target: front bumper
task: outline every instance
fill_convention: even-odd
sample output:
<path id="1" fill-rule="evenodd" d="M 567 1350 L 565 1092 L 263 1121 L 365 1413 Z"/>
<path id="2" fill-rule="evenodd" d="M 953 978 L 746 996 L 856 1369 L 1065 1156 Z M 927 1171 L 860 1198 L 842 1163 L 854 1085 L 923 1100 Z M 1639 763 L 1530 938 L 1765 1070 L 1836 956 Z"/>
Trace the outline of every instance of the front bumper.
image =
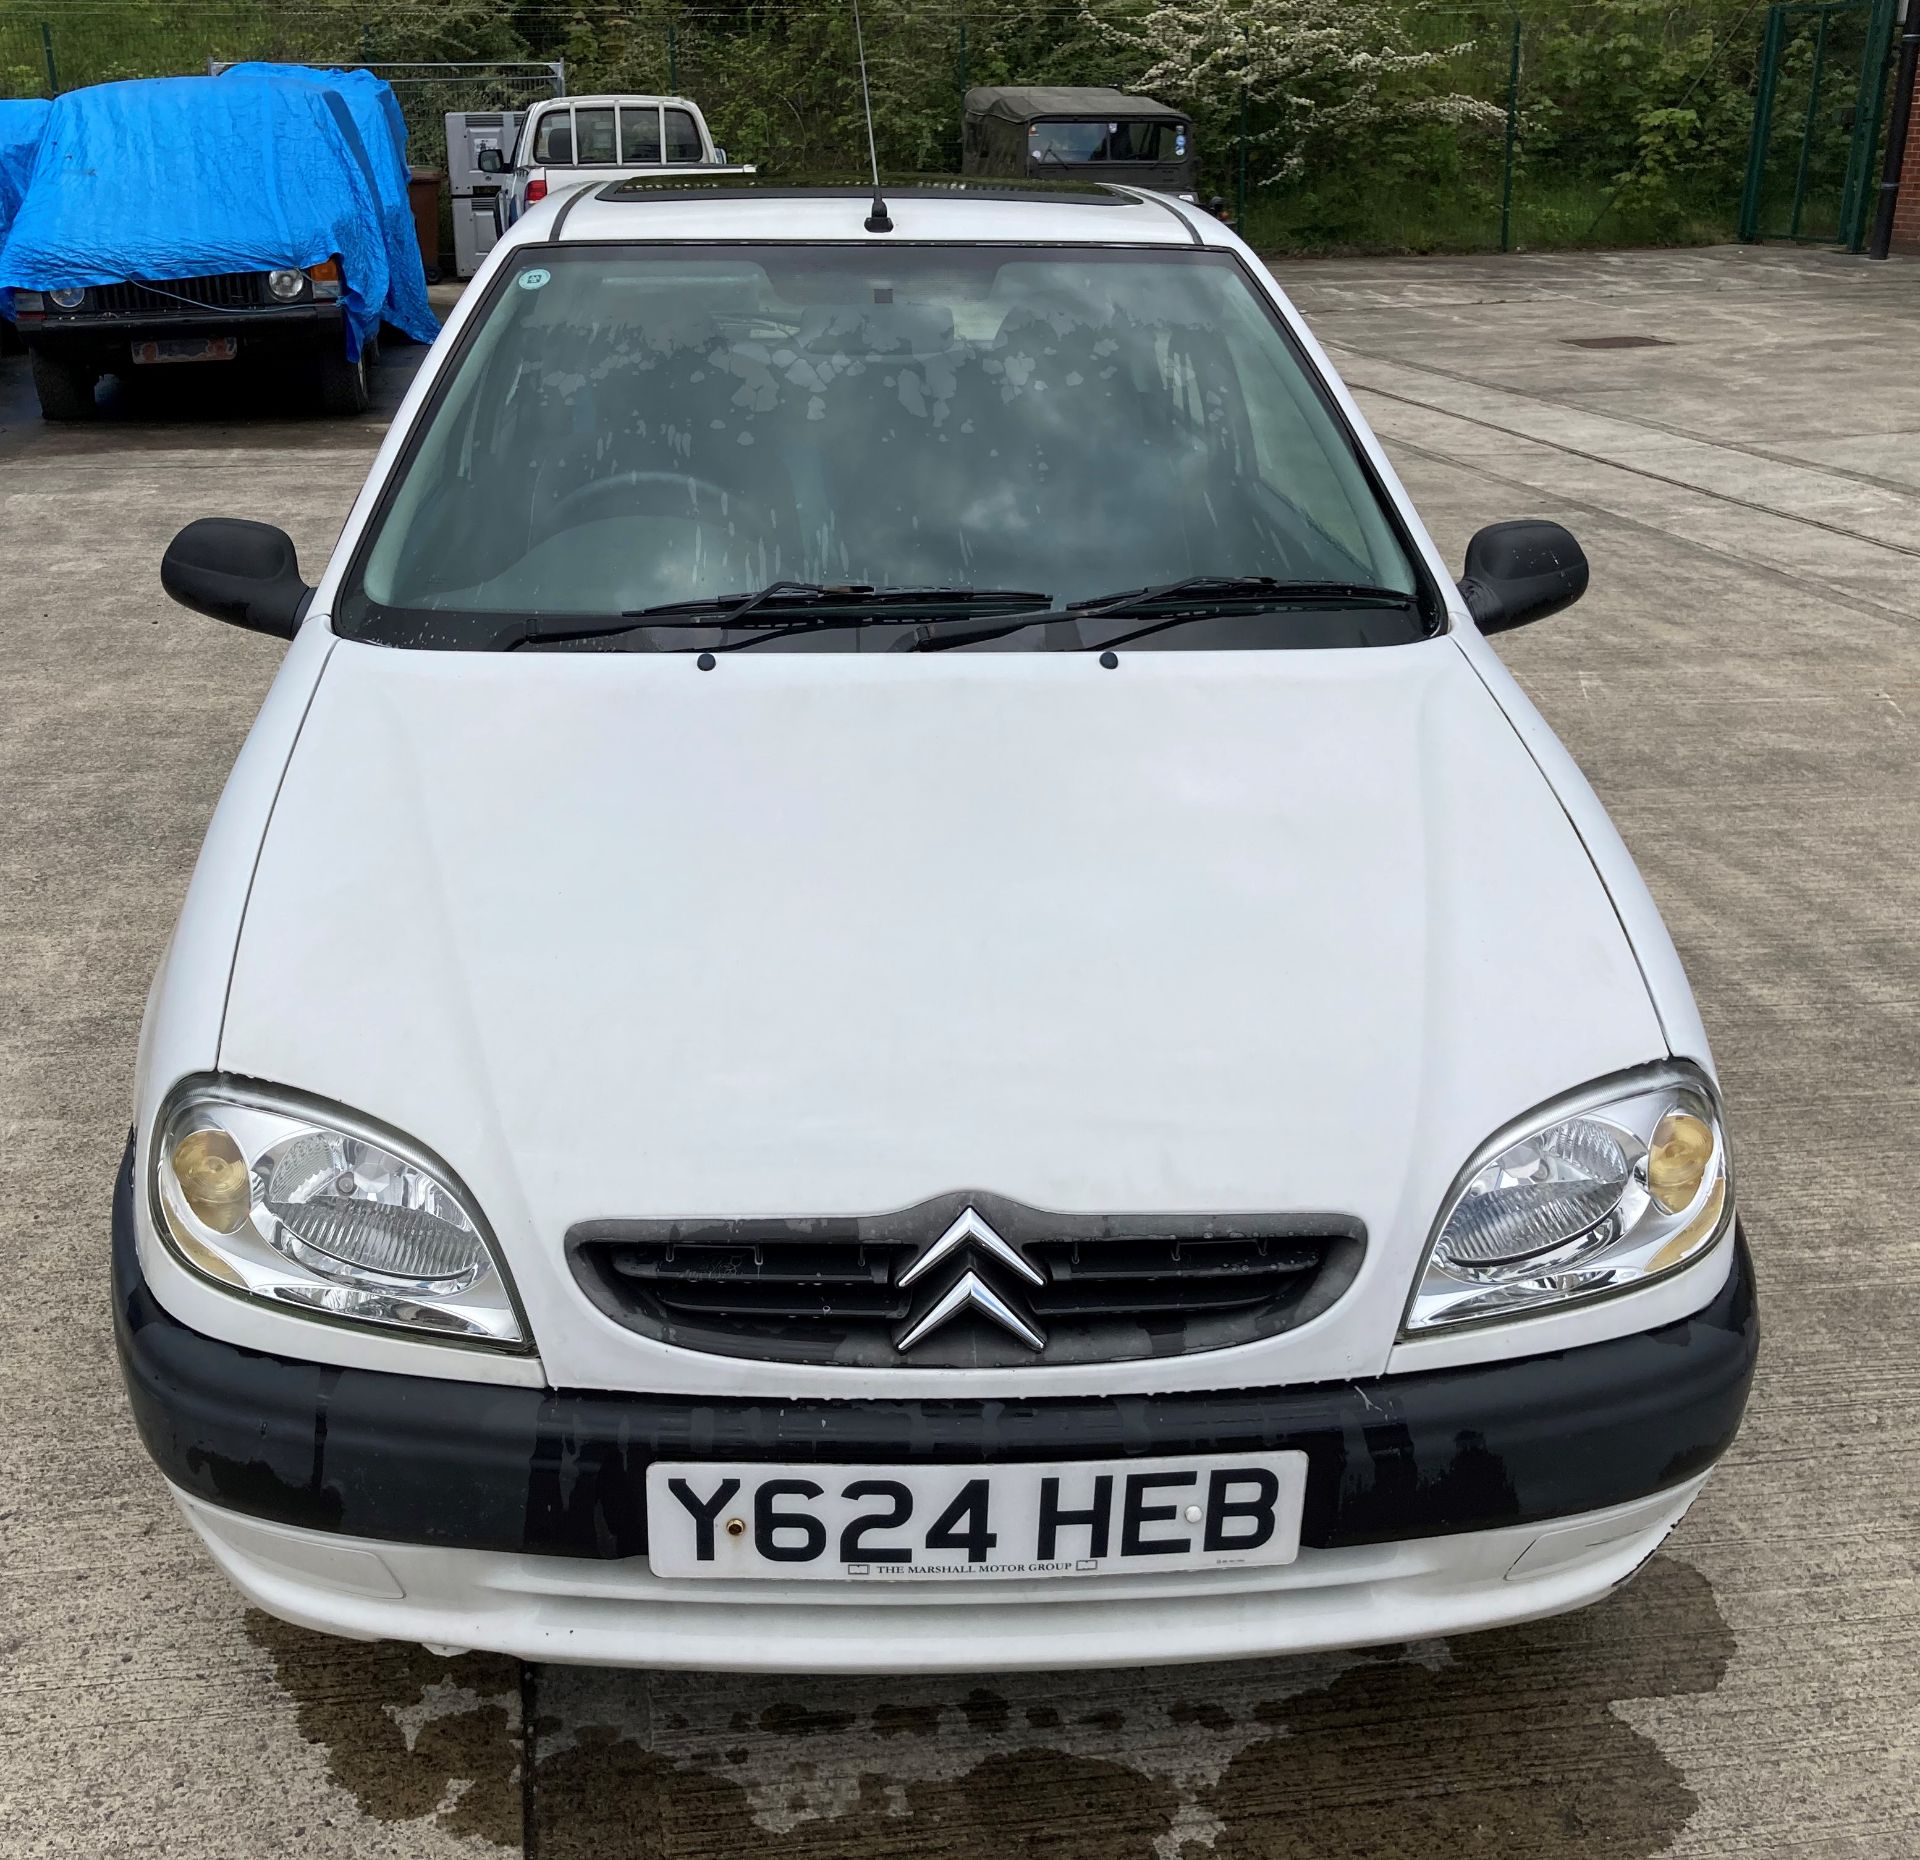
<path id="1" fill-rule="evenodd" d="M 1269 1570 L 1136 1579 L 1161 1585 L 1129 1601 L 1111 1579 L 1021 1586 L 1082 1610 L 1174 1609 L 1150 1652 L 1075 1636 L 1029 1662 L 991 1651 L 988 1620 L 1029 1598 L 905 1594 L 929 1644 L 883 1649 L 882 1665 L 1099 1663 L 1117 1658 L 1197 1658 L 1452 1631 L 1579 1605 L 1630 1573 L 1678 1518 L 1740 1424 L 1759 1341 L 1751 1269 L 1743 1239 L 1723 1291 L 1693 1317 L 1631 1337 L 1518 1360 L 1328 1385 L 1223 1393 L 974 1401 L 708 1400 L 480 1385 L 319 1364 L 242 1349 L 192 1331 L 161 1309 L 143 1280 L 133 1238 L 131 1156 L 115 1189 L 113 1271 L 117 1343 L 131 1405 L 145 1444 L 229 1575 L 272 1611 L 332 1631 L 478 1644 L 540 1657 L 721 1665 L 824 1665 L 827 1603 L 900 1623 L 899 1604 L 829 1583 L 802 1586 L 662 1582 L 646 1573 L 645 1469 L 654 1459 L 863 1462 L 1093 1459 L 1302 1448 L 1310 1459 L 1299 1563 Z M 1278 1590 L 1317 1598 L 1304 1627 L 1284 1629 L 1251 1604 Z M 730 1658 L 716 1616 L 755 1600 L 771 1605 L 738 1617 L 739 1658 Z M 814 1625 L 779 1649 L 774 1612 Z M 1390 1606 L 1380 1584 L 1412 1585 Z"/>
<path id="2" fill-rule="evenodd" d="M 1221 1660 L 1426 1640 L 1553 1615 L 1595 1601 L 1632 1575 L 1659 1546 L 1705 1482 L 1699 1477 L 1635 1503 L 1541 1525 L 1458 1533 L 1393 1544 L 1303 1550 L 1293 1564 L 1261 1569 L 875 1589 L 870 1583 L 677 1582 L 654 1577 L 643 1559 L 599 1561 L 388 1544 L 269 1524 L 174 1494 L 223 1573 L 257 1607 L 309 1629 L 356 1638 L 416 1641 L 442 1651 L 476 1648 L 530 1660 L 705 1670 L 892 1673 L 1045 1670 Z"/>
<path id="3" fill-rule="evenodd" d="M 60 361 L 91 362 L 105 368 L 125 360 L 132 344 L 142 341 L 231 336 L 238 340 L 240 357 L 294 351 L 313 353 L 345 345 L 345 304 L 329 301 L 228 309 L 212 308 L 114 314 L 46 313 L 21 317 L 17 328 L 26 345 Z"/>

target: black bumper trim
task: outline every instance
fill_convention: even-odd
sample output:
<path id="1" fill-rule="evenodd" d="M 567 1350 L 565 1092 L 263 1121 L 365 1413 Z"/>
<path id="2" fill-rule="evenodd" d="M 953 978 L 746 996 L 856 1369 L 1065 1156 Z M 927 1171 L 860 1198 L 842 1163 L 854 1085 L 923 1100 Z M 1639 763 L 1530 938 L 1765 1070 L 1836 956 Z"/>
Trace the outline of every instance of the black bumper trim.
<path id="1" fill-rule="evenodd" d="M 136 1422 L 151 1456 L 174 1485 L 216 1506 L 298 1527 L 437 1546 L 609 1559 L 645 1553 L 645 1469 L 654 1459 L 970 1463 L 1303 1449 L 1311 1456 L 1301 1541 L 1317 1549 L 1519 1525 L 1630 1502 L 1705 1472 L 1732 1441 L 1744 1408 L 1759 1343 L 1750 1258 L 1741 1236 L 1728 1283 L 1708 1307 L 1686 1319 L 1622 1339 L 1492 1364 L 1274 1390 L 967 1401 L 711 1399 L 517 1388 L 322 1365 L 240 1348 L 189 1329 L 158 1306 L 140 1271 L 133 1231 L 131 1146 L 113 1197 L 113 1290 L 119 1358 Z"/>
<path id="2" fill-rule="evenodd" d="M 344 302 L 330 301 L 238 308 L 214 306 L 174 312 L 142 311 L 111 314 L 29 317 L 19 330 L 27 345 L 57 359 L 107 355 L 125 356 L 132 343 L 149 340 L 233 336 L 241 342 L 240 354 L 300 346 L 319 348 L 337 338 L 343 341 L 347 315 Z"/>

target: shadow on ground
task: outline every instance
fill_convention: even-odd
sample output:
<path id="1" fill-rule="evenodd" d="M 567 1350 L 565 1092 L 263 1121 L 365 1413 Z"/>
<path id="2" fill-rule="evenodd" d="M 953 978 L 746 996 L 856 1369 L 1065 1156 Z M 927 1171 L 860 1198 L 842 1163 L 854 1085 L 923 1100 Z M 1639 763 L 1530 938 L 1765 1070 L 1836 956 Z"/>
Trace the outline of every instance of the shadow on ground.
<path id="1" fill-rule="evenodd" d="M 309 373 L 295 362 L 269 366 L 238 362 L 176 365 L 105 376 L 96 389 L 94 421 L 64 424 L 42 422 L 25 355 L 0 360 L 0 432 L 11 427 L 33 433 L 39 446 L 59 455 L 92 455 L 101 445 L 101 429 L 107 429 L 113 449 L 137 452 L 186 443 L 282 453 L 320 450 L 365 453 L 369 442 L 362 427 L 389 423 L 428 350 L 404 340 L 383 344 L 371 384 L 372 400 L 367 413 L 350 419 L 322 414 Z"/>
<path id="2" fill-rule="evenodd" d="M 254 1614 L 249 1627 L 297 1705 L 302 1733 L 327 1749 L 332 1776 L 382 1821 L 428 1818 L 507 1848 L 533 1827 L 541 1860 L 664 1860 L 750 1851 L 787 1860 L 1067 1860 L 1067 1856 L 1207 1856 L 1217 1860 L 1393 1860 L 1430 1855 L 1652 1860 L 1686 1824 L 1696 1800 L 1673 1763 L 1611 1708 L 1617 1701 L 1705 1693 L 1720 1684 L 1734 1644 L 1705 1578 L 1665 1556 L 1600 1608 L 1500 1633 L 1369 1653 L 1202 1668 L 938 1679 L 773 1679 L 549 1667 L 534 1671 L 533 1796 L 522 1802 L 517 1670 L 507 1661 L 326 1641 Z"/>

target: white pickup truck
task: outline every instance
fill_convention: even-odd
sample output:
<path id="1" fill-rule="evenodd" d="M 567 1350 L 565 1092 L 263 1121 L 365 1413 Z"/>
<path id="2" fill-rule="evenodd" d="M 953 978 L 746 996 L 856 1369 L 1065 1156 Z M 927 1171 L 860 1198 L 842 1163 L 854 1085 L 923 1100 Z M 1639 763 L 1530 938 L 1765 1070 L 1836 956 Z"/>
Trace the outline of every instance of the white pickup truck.
<path id="1" fill-rule="evenodd" d="M 496 200 L 502 232 L 554 189 L 655 173 L 679 173 L 693 168 L 751 175 L 753 167 L 728 165 L 725 151 L 716 145 L 699 106 L 680 96 L 602 94 L 559 98 L 535 106 L 523 121 L 510 158 L 493 149 L 481 151 L 481 170 L 509 176 Z"/>

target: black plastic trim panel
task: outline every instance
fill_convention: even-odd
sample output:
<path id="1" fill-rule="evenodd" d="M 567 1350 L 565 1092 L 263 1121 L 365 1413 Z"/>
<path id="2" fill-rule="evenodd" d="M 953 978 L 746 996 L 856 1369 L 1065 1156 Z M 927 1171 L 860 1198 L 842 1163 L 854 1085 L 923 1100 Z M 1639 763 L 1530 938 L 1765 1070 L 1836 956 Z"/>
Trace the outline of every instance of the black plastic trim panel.
<path id="1" fill-rule="evenodd" d="M 1266 1390 L 989 1400 L 712 1399 L 504 1387 L 330 1366 L 240 1348 L 193 1331 L 161 1309 L 142 1277 L 133 1232 L 130 1147 L 113 1198 L 113 1294 L 120 1359 L 134 1415 L 147 1449 L 171 1482 L 207 1503 L 286 1524 L 387 1541 L 594 1558 L 636 1557 L 646 1550 L 645 1471 L 654 1459 L 893 1463 L 1097 1459 L 1300 1448 L 1310 1456 L 1302 1539 L 1309 1548 L 1360 1544 L 1522 1524 L 1633 1501 L 1706 1471 L 1732 1441 L 1743 1411 L 1759 1344 L 1751 1264 L 1742 1237 L 1724 1290 L 1694 1316 L 1625 1338 L 1511 1361 L 1341 1383 Z"/>
<path id="2" fill-rule="evenodd" d="M 214 306 L 176 313 L 136 312 L 97 316 L 80 313 L 71 317 L 28 319 L 21 330 L 28 347 L 55 357 L 101 358 L 104 366 L 112 366 L 113 358 L 124 360 L 130 344 L 143 340 L 232 336 L 240 341 L 242 357 L 294 346 L 323 347 L 333 332 L 344 329 L 345 311 L 338 303 L 298 303 L 243 309 Z"/>
<path id="3" fill-rule="evenodd" d="M 876 191 L 870 180 L 851 178 L 810 185 L 773 182 L 757 185 L 721 173 L 704 176 L 694 169 L 682 175 L 646 175 L 611 181 L 598 188 L 596 198 L 613 203 L 632 203 L 843 199 L 863 202 L 872 199 Z M 922 177 L 897 182 L 882 174 L 879 190 L 886 200 L 946 201 L 960 199 L 1052 205 L 1133 206 L 1145 203 L 1121 186 L 1097 180 L 1025 181 L 1011 177 L 954 177 L 948 182 Z"/>

